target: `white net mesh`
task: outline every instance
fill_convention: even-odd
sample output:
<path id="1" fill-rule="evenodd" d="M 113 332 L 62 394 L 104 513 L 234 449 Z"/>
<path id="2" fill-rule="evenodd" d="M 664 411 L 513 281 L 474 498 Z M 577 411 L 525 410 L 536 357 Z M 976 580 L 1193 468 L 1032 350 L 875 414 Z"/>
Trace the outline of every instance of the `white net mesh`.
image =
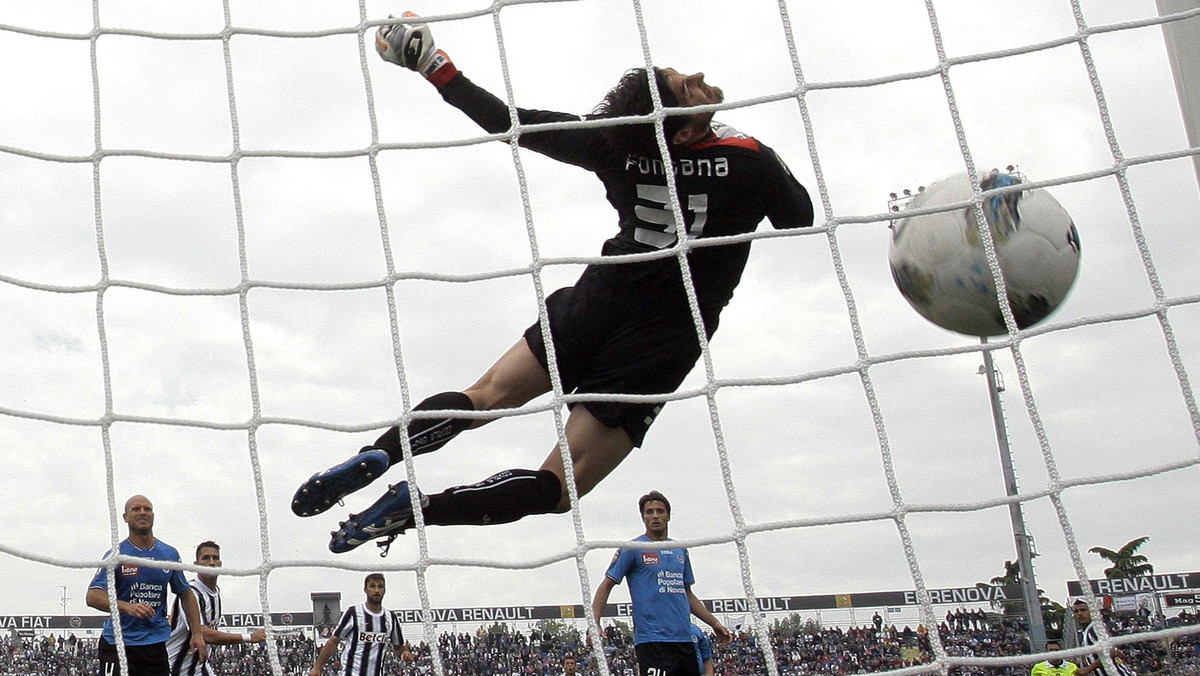
<path id="1" fill-rule="evenodd" d="M 5 315 L 0 431 L 11 461 L 1 562 L 11 573 L 0 598 L 26 598 L 31 583 L 52 590 L 10 610 L 43 615 L 57 585 L 69 585 L 79 604 L 99 551 L 124 537 L 120 506 L 131 493 L 146 493 L 159 511 L 158 533 L 187 557 L 194 543 L 214 537 L 225 545 L 227 606 L 262 612 L 303 609 L 312 589 L 358 590 L 362 571 L 392 570 L 392 604 L 423 607 L 588 602 L 610 552 L 639 530 L 631 504 L 650 487 L 672 496 L 676 538 L 693 548 L 702 598 L 916 588 L 920 606 L 902 622 L 935 627 L 941 619 L 926 590 L 988 581 L 1014 553 L 1007 505 L 1020 500 L 1039 543 L 1038 584 L 1063 604 L 1063 581 L 1104 575 L 1089 549 L 1150 535 L 1159 572 L 1194 567 L 1199 415 L 1190 376 L 1200 350 L 1197 191 L 1163 46 L 1161 24 L 1197 20 L 1199 9 L 1159 18 L 1151 2 L 861 3 L 567 2 L 430 3 L 400 8 L 373 2 L 213 3 L 186 10 L 98 0 L 8 4 L 0 12 L 6 105 L 0 111 L 0 309 Z M 545 295 L 574 278 L 614 228 L 593 178 L 517 148 L 521 130 L 485 136 L 416 76 L 383 63 L 372 53 L 374 28 L 402 8 L 421 12 L 463 72 L 515 105 L 586 112 L 627 67 L 645 64 L 703 71 L 728 94 L 717 117 L 775 147 L 818 202 L 818 226 L 804 232 L 760 230 L 744 281 L 703 358 L 636 453 L 582 503 L 572 482 L 572 517 L 536 517 L 494 529 L 418 529 L 380 561 L 368 550 L 337 558 L 324 550 L 333 517 L 299 521 L 286 508 L 296 484 L 370 440 L 428 393 L 467 386 L 543 311 Z M 893 290 L 886 263 L 888 191 L 1011 162 L 1058 197 L 1080 226 L 1084 262 L 1073 296 L 1047 323 L 982 345 L 925 324 Z M 565 396 L 555 375 L 554 392 L 431 455 L 391 470 L 431 492 L 514 466 L 533 466 L 563 433 Z M 1017 380 L 1022 407 L 1008 419 L 1021 492 L 1005 496 L 985 388 L 974 372 L 984 348 Z M 950 652 L 932 631 L 933 671 L 988 662 Z M 752 614 L 745 621 L 766 645 L 767 619 Z M 375 498 L 374 486 L 346 501 L 354 512 Z M 826 622 L 866 623 L 850 609 Z M 109 538 L 96 536 L 107 504 Z"/>

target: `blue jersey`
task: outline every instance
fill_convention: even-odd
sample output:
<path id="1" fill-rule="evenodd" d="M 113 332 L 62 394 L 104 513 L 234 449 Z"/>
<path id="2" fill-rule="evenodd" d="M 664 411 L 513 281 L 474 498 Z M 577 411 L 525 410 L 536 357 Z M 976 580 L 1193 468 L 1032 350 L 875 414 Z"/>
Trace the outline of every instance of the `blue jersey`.
<path id="1" fill-rule="evenodd" d="M 115 569 L 117 576 L 115 583 L 117 600 L 145 604 L 154 608 L 156 612 L 151 619 L 141 619 L 125 614 L 120 615 L 124 642 L 128 645 L 147 645 L 166 641 L 170 634 L 170 627 L 167 618 L 167 586 L 178 596 L 191 589 L 182 571 L 157 568 L 128 563 L 118 563 Z M 180 562 L 180 556 L 175 548 L 159 540 L 148 550 L 140 549 L 126 539 L 119 544 L 119 554 L 162 561 Z M 108 568 L 101 567 L 88 588 L 99 588 L 107 594 Z M 102 637 L 110 643 L 116 643 L 111 617 L 103 625 Z M 111 554 L 110 549 L 104 557 Z"/>
<path id="2" fill-rule="evenodd" d="M 619 549 L 605 575 L 618 584 L 627 577 L 633 609 L 634 644 L 654 642 L 692 642 L 690 617 L 691 613 L 687 590 L 695 581 L 687 550 L 682 548 L 665 548 L 656 550 Z M 652 542 L 644 535 L 635 538 L 634 542 Z"/>
<path id="3" fill-rule="evenodd" d="M 693 642 L 695 646 L 699 672 L 702 676 L 705 673 L 704 662 L 712 660 L 713 656 L 712 644 L 706 633 L 700 628 L 694 624 L 690 624 L 690 630 Z"/>

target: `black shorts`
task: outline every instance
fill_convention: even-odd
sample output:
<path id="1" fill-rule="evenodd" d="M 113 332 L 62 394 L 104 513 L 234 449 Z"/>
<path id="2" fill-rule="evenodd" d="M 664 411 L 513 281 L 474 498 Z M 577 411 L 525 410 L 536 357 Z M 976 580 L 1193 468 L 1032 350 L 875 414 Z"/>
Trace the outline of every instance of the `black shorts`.
<path id="1" fill-rule="evenodd" d="M 685 302 L 656 302 L 627 293 L 619 294 L 586 272 L 575 286 L 559 289 L 547 297 L 546 304 L 558 368 L 564 392 L 568 394 L 668 394 L 674 392 L 692 369 L 700 355 L 696 326 Z M 641 445 L 648 429 L 662 408 L 664 402 L 634 403 L 606 401 L 584 402 L 588 411 L 607 427 L 624 428 L 636 447 Z M 536 321 L 523 335 L 536 359 L 550 371 L 540 326 Z"/>
<path id="2" fill-rule="evenodd" d="M 639 676 L 700 676 L 696 646 L 690 642 L 649 642 L 635 645 L 635 654 L 637 659 Z"/>
<path id="3" fill-rule="evenodd" d="M 128 663 L 129 676 L 169 676 L 170 670 L 165 642 L 143 645 L 126 645 L 125 652 Z M 121 675 L 117 647 L 102 638 L 98 642 L 99 676 L 117 676 Z"/>

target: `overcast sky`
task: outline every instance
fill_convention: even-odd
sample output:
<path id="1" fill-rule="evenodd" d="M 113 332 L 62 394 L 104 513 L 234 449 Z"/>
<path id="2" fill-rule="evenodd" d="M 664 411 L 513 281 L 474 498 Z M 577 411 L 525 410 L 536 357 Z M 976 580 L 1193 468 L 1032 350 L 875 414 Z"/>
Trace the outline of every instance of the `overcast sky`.
<path id="1" fill-rule="evenodd" d="M 360 602 L 363 570 L 390 569 L 389 606 L 416 607 L 417 534 L 403 536 L 383 560 L 372 545 L 338 557 L 325 548 L 338 520 L 369 505 L 386 487 L 381 480 L 319 518 L 294 518 L 287 504 L 299 482 L 370 442 L 402 412 L 402 391 L 414 399 L 471 384 L 537 316 L 531 276 L 501 273 L 530 265 L 532 246 L 514 156 L 501 142 L 414 149 L 475 139 L 483 134 L 415 75 L 377 59 L 368 22 L 405 11 L 480 14 L 434 25 L 436 41 L 474 81 L 524 106 L 587 113 L 627 68 L 645 63 L 633 3 L 614 0 L 508 5 L 494 16 L 480 0 L 389 2 L 229 0 L 228 87 L 222 4 L 100 0 L 98 20 L 85 0 L 0 1 L 0 198 L 0 447 L 8 464 L 0 475 L 0 613 L 44 614 L 79 613 L 96 561 L 126 529 L 109 507 L 142 492 L 156 505 L 156 534 L 189 557 L 199 540 L 218 539 L 231 573 L 266 570 L 270 610 L 306 611 L 311 591 L 342 591 L 344 603 Z M 760 240 L 710 349 L 716 379 L 760 384 L 722 387 L 715 397 L 719 436 L 702 395 L 669 403 L 642 447 L 581 503 L 582 535 L 589 541 L 622 541 L 642 533 L 635 499 L 652 488 L 672 498 L 674 538 L 721 540 L 692 550 L 701 598 L 745 595 L 717 438 L 722 440 L 736 503 L 749 528 L 785 524 L 744 538 L 758 596 L 846 593 L 914 588 L 888 475 L 905 506 L 954 508 L 1001 499 L 1005 489 L 977 340 L 938 329 L 917 315 L 895 290 L 888 268 L 887 194 L 966 171 L 925 3 L 914 0 L 860 2 L 657 0 L 642 7 L 650 58 L 723 87 L 729 105 L 717 117 L 776 149 L 817 200 L 818 222 L 836 230 Z M 1068 531 L 1045 496 L 1025 503 L 1039 586 L 1060 603 L 1075 572 L 1066 541 L 1071 533 L 1091 577 L 1107 565 L 1086 549 L 1151 537 L 1143 550 L 1160 573 L 1197 571 L 1198 426 L 1167 348 L 1169 333 L 1193 388 L 1200 359 L 1200 199 L 1189 159 L 1137 162 L 1126 170 L 1131 211 L 1112 172 L 1115 148 L 1129 160 L 1187 148 L 1159 25 L 1096 33 L 1086 40 L 1115 138 L 1109 139 L 1079 43 L 953 65 L 948 74 L 969 154 L 979 172 L 1013 163 L 1034 182 L 1094 175 L 1050 188 L 1078 225 L 1083 253 L 1078 281 L 1062 309 L 1019 346 L 1032 398 L 1027 403 L 1011 350 L 996 351 L 1014 463 L 1022 492 L 1048 488 L 1048 458 L 1066 482 L 1193 464 L 1133 480 L 1070 487 L 1061 493 Z M 572 518 L 560 514 L 490 528 L 430 528 L 429 557 L 500 565 L 431 567 L 428 596 L 433 607 L 581 603 Z M 1015 554 L 1007 507 L 907 514 L 919 575 L 930 588 L 969 586 L 1001 574 Z M 533 234 L 541 258 L 592 257 L 615 231 L 614 215 L 592 174 L 520 152 Z M 934 1 L 944 53 L 953 60 L 1069 39 L 1080 31 L 1068 0 Z M 556 439 L 553 414 L 543 411 L 497 421 L 414 463 L 418 483 L 430 493 L 511 467 L 537 467 Z M 1084 22 L 1096 28 L 1155 17 L 1154 1 L 1079 0 Z M 223 577 L 227 613 L 261 610 L 257 576 Z M 541 271 L 547 291 L 572 282 L 582 267 L 558 263 Z M 399 348 L 392 342 L 384 233 L 394 267 Z M 871 365 L 862 372 L 835 249 Z M 612 554 L 607 545 L 584 557 L 593 586 Z M 800 111 L 795 62 L 808 85 L 809 138 Z M 1154 278 L 1168 301 L 1186 300 L 1155 316 Z M 680 391 L 698 394 L 705 372 L 698 367 Z M 367 151 L 376 147 L 380 205 Z M 880 429 L 869 405 L 864 371 L 877 401 Z M 245 326 L 237 288 L 247 278 Z"/>

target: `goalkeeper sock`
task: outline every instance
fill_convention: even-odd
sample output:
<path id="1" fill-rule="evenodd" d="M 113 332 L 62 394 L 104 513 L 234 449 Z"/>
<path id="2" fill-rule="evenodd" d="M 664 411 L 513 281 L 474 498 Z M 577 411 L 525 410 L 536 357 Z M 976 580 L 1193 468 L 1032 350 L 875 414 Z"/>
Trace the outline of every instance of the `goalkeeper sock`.
<path id="1" fill-rule="evenodd" d="M 529 515 L 554 512 L 562 496 L 562 485 L 557 475 L 548 470 L 533 470 L 513 469 L 501 472 L 475 484 L 451 488 L 439 494 L 428 497 L 429 503 L 423 510 L 426 523 L 433 525 L 487 525 L 513 522 Z"/>
<path id="2" fill-rule="evenodd" d="M 413 456 L 438 450 L 458 434 L 472 425 L 473 420 L 466 418 L 415 418 L 409 423 L 407 432 Z M 473 411 L 475 406 L 468 396 L 460 392 L 444 392 L 432 396 L 419 403 L 413 410 L 458 410 Z M 402 462 L 403 456 L 400 439 L 400 426 L 393 426 L 375 442 L 374 447 L 386 450 L 393 465 Z"/>

